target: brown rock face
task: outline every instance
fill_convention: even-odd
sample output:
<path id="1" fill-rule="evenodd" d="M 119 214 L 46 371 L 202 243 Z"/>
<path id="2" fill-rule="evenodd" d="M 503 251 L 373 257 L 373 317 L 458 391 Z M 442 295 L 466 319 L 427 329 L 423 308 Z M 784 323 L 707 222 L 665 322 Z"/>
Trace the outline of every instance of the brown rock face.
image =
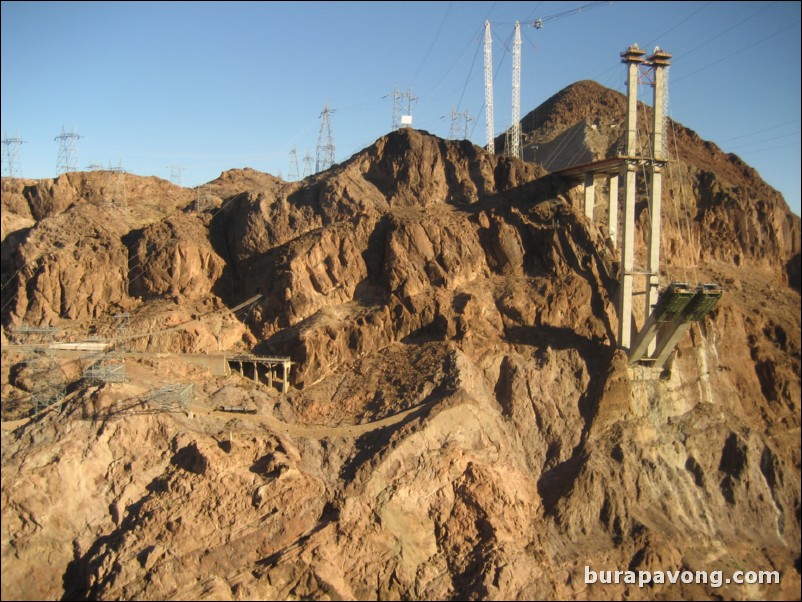
<path id="1" fill-rule="evenodd" d="M 719 282 L 727 291 L 712 313 L 688 331 L 663 375 L 629 363 L 615 341 L 618 258 L 607 243 L 606 217 L 599 201 L 595 221 L 585 219 L 575 184 L 550 175 L 538 164 L 488 155 L 479 148 L 407 129 L 394 132 L 327 172 L 291 184 L 252 170 L 231 170 L 207 185 L 209 212 L 192 211 L 198 193 L 131 176 L 125 207 L 84 193 L 103 189 L 99 174 L 72 174 L 61 183 L 4 182 L 3 262 L 4 324 L 61 324 L 74 340 L 113 333 L 112 313 L 129 311 L 132 331 L 146 333 L 126 359 L 127 382 L 88 385 L 74 359 L 59 359 L 71 397 L 26 424 L 4 422 L 2 446 L 2 599 L 480 599 L 798 599 L 800 583 L 800 302 L 798 276 L 800 222 L 751 168 L 673 123 L 679 157 L 672 159 L 675 187 L 666 177 L 663 281 Z M 614 153 L 622 98 L 590 82 L 580 82 L 558 94 L 524 119 L 525 141 L 541 149 L 567 141 L 593 159 Z M 220 349 L 292 357 L 292 387 L 286 395 L 246 372 L 219 378 L 149 351 L 201 353 Z M 737 570 L 776 571 L 780 584 L 649 583 L 584 581 L 587 571 L 719 571 L 726 580 Z M 36 373 L 15 348 L 3 361 L 3 420 L 21 417 L 25 390 L 35 390 Z M 193 383 L 193 400 L 184 406 L 154 394 L 165 383 Z M 257 293 L 263 297 L 237 319 L 224 310 Z M 637 236 L 641 250 L 649 212 L 640 191 Z"/>

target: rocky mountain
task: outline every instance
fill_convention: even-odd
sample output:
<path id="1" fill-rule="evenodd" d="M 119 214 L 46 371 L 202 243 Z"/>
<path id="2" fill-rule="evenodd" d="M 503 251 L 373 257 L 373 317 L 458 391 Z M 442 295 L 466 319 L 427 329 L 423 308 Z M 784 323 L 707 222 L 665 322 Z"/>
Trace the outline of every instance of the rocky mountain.
<path id="1" fill-rule="evenodd" d="M 465 141 L 447 141 L 410 128 L 395 131 L 328 171 L 291 183 L 251 170 L 231 170 L 202 189 L 208 209 L 196 211 L 200 191 L 181 189 L 160 180 L 107 172 L 73 173 L 45 181 L 3 180 L 3 266 L 2 599 L 321 599 L 798 598 L 800 586 L 800 220 L 754 170 L 676 122 L 671 124 L 673 152 L 664 196 L 663 281 L 718 282 L 726 291 L 716 308 L 680 342 L 670 368 L 661 374 L 629 365 L 615 341 L 619 259 L 608 243 L 602 202 L 593 221 L 585 218 L 576 184 L 549 174 L 569 155 L 593 161 L 616 153 L 624 98 L 591 82 L 579 82 L 560 92 L 523 119 L 526 162 L 489 154 Z M 80 378 L 91 358 L 51 357 L 67 397 L 27 422 L 24 417 L 37 382 L 43 336 L 65 343 L 120 335 L 120 315 L 127 315 L 125 347 L 125 382 L 102 382 Z M 777 571 L 781 584 L 586 584 L 586 570 Z M 219 378 L 173 354 L 207 354 L 223 350 L 293 359 L 290 392 L 238 372 Z M 167 403 L 155 392 L 166 383 L 193 385 L 191 403 Z M 649 213 L 643 189 L 636 207 L 640 250 Z M 262 297 L 243 311 L 226 311 L 256 294 Z M 26 333 L 22 325 L 61 329 Z"/>

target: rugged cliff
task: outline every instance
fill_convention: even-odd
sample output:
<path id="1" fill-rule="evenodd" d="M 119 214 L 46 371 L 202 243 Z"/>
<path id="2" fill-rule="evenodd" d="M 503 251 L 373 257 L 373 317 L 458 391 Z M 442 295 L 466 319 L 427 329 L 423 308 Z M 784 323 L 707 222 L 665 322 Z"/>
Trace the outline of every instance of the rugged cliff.
<path id="1" fill-rule="evenodd" d="M 788 265 L 798 261 L 800 221 L 750 167 L 673 123 L 677 153 L 666 187 L 663 278 L 721 283 L 727 291 L 718 306 L 681 341 L 669 371 L 630 368 L 615 340 L 618 257 L 608 245 L 603 202 L 593 222 L 584 217 L 574 183 L 551 176 L 542 165 L 489 155 L 466 142 L 445 141 L 412 129 L 396 131 L 328 171 L 292 184 L 248 169 L 227 172 L 206 187 L 209 210 L 195 212 L 196 192 L 129 175 L 124 204 L 80 191 L 101 189 L 100 174 L 70 174 L 52 182 L 3 181 L 3 321 L 10 334 L 22 323 L 61 326 L 63 340 L 112 335 L 115 311 L 129 313 L 132 332 L 159 332 L 130 343 L 138 351 L 208 352 L 231 348 L 293 358 L 292 388 L 287 394 L 238 374 L 216 378 L 173 357 L 127 360 L 127 383 L 81 382 L 75 360 L 60 360 L 71 398 L 34 420 L 2 431 L 2 598 L 108 599 L 465 598 L 798 598 L 800 583 L 800 284 L 789 279 Z M 565 89 L 523 120 L 527 142 L 544 146 L 562 135 L 590 158 L 613 152 L 619 96 L 588 81 Z M 598 570 L 778 570 L 781 585 L 585 584 L 585 566 Z M 3 420 L 21 417 L 32 374 L 18 348 L 3 361 Z M 153 400 L 152 390 L 164 382 L 194 383 L 194 400 L 179 413 Z M 263 297 L 238 319 L 217 310 L 257 294 Z M 648 212 L 642 193 L 638 205 L 640 247 Z M 215 411 L 236 405 L 254 414 Z M 167 329 L 187 320 L 186 330 Z"/>

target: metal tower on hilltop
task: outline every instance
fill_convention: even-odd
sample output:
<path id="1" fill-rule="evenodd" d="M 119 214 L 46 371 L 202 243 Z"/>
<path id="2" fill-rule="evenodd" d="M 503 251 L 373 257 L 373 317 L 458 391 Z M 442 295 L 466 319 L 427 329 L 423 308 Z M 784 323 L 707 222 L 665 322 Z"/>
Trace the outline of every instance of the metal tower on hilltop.
<path id="1" fill-rule="evenodd" d="M 307 149 L 306 155 L 304 157 L 304 164 L 303 173 L 302 177 L 305 178 L 312 174 L 312 159 L 309 147 Z"/>
<path id="2" fill-rule="evenodd" d="M 468 123 L 474 119 L 467 110 L 462 112 L 457 112 L 456 109 L 452 108 L 451 113 L 451 125 L 449 134 L 449 138 L 454 140 L 459 139 L 461 140 L 468 139 L 469 135 L 469 130 Z M 460 119 L 463 122 L 460 124 Z"/>
<path id="3" fill-rule="evenodd" d="M 488 153 L 493 154 L 495 150 L 494 135 L 493 95 L 492 55 L 492 40 L 491 35 L 490 22 L 486 20 L 485 24 L 484 47 L 484 64 L 485 96 L 486 118 L 486 149 Z"/>
<path id="4" fill-rule="evenodd" d="M 418 99 L 413 95 L 410 88 L 407 92 L 399 92 L 395 87 L 392 94 L 393 104 L 392 131 L 394 130 L 412 125 L 412 103 Z M 406 99 L 406 110 L 404 113 L 403 99 Z"/>
<path id="5" fill-rule="evenodd" d="M 170 170 L 170 181 L 177 186 L 181 186 L 183 166 L 177 165 L 169 165 L 168 167 Z"/>
<path id="6" fill-rule="evenodd" d="M 290 152 L 290 159 L 288 171 L 288 176 L 287 181 L 297 181 L 299 178 L 299 168 L 296 149 L 294 144 Z"/>
<path id="7" fill-rule="evenodd" d="M 3 174 L 10 178 L 21 177 L 19 165 L 19 148 L 25 141 L 21 140 L 17 135 L 10 139 L 7 134 L 2 141 L 3 147 L 3 155 L 2 162 Z"/>
<path id="8" fill-rule="evenodd" d="M 121 160 L 116 167 L 109 164 L 107 172 L 109 178 L 108 191 L 110 204 L 124 207 L 127 205 L 126 196 L 125 176 L 127 172 L 122 166 Z"/>
<path id="9" fill-rule="evenodd" d="M 316 150 L 316 173 L 326 170 L 335 163 L 335 148 L 332 135 L 330 117 L 333 111 L 327 103 L 320 115 L 322 119 Z"/>
<path id="10" fill-rule="evenodd" d="M 78 139 L 83 137 L 76 133 L 74 127 L 72 132 L 66 132 L 62 126 L 62 133 L 53 139 L 59 143 L 59 148 L 57 162 L 57 175 L 62 173 L 76 171 L 78 162 L 77 147 L 77 143 Z"/>
<path id="11" fill-rule="evenodd" d="M 507 154 L 512 157 L 522 159 L 521 127 L 520 124 L 520 111 L 521 61 L 521 38 L 520 23 L 516 21 L 515 26 L 512 59 L 512 113 L 511 148 L 508 147 Z"/>

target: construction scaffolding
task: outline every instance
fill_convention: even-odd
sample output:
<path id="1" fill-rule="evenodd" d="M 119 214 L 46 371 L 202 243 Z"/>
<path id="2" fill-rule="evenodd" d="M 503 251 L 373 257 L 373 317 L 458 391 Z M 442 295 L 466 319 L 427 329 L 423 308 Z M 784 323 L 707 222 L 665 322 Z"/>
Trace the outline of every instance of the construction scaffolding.
<path id="1" fill-rule="evenodd" d="M 124 359 L 120 358 L 102 357 L 94 361 L 84 370 L 83 375 L 84 379 L 93 383 L 99 384 L 104 383 L 122 383 L 126 382 L 126 368 Z"/>
<path id="2" fill-rule="evenodd" d="M 49 348 L 53 343 L 60 329 L 53 327 L 33 327 L 24 324 L 10 331 L 23 356 L 23 372 L 29 383 L 30 400 L 33 414 L 60 400 L 65 394 L 66 385 L 61 366 Z"/>
<path id="3" fill-rule="evenodd" d="M 166 412 L 186 411 L 189 405 L 194 399 L 194 384 L 168 384 L 156 389 L 151 390 L 147 395 L 148 400 L 162 410 Z"/>

